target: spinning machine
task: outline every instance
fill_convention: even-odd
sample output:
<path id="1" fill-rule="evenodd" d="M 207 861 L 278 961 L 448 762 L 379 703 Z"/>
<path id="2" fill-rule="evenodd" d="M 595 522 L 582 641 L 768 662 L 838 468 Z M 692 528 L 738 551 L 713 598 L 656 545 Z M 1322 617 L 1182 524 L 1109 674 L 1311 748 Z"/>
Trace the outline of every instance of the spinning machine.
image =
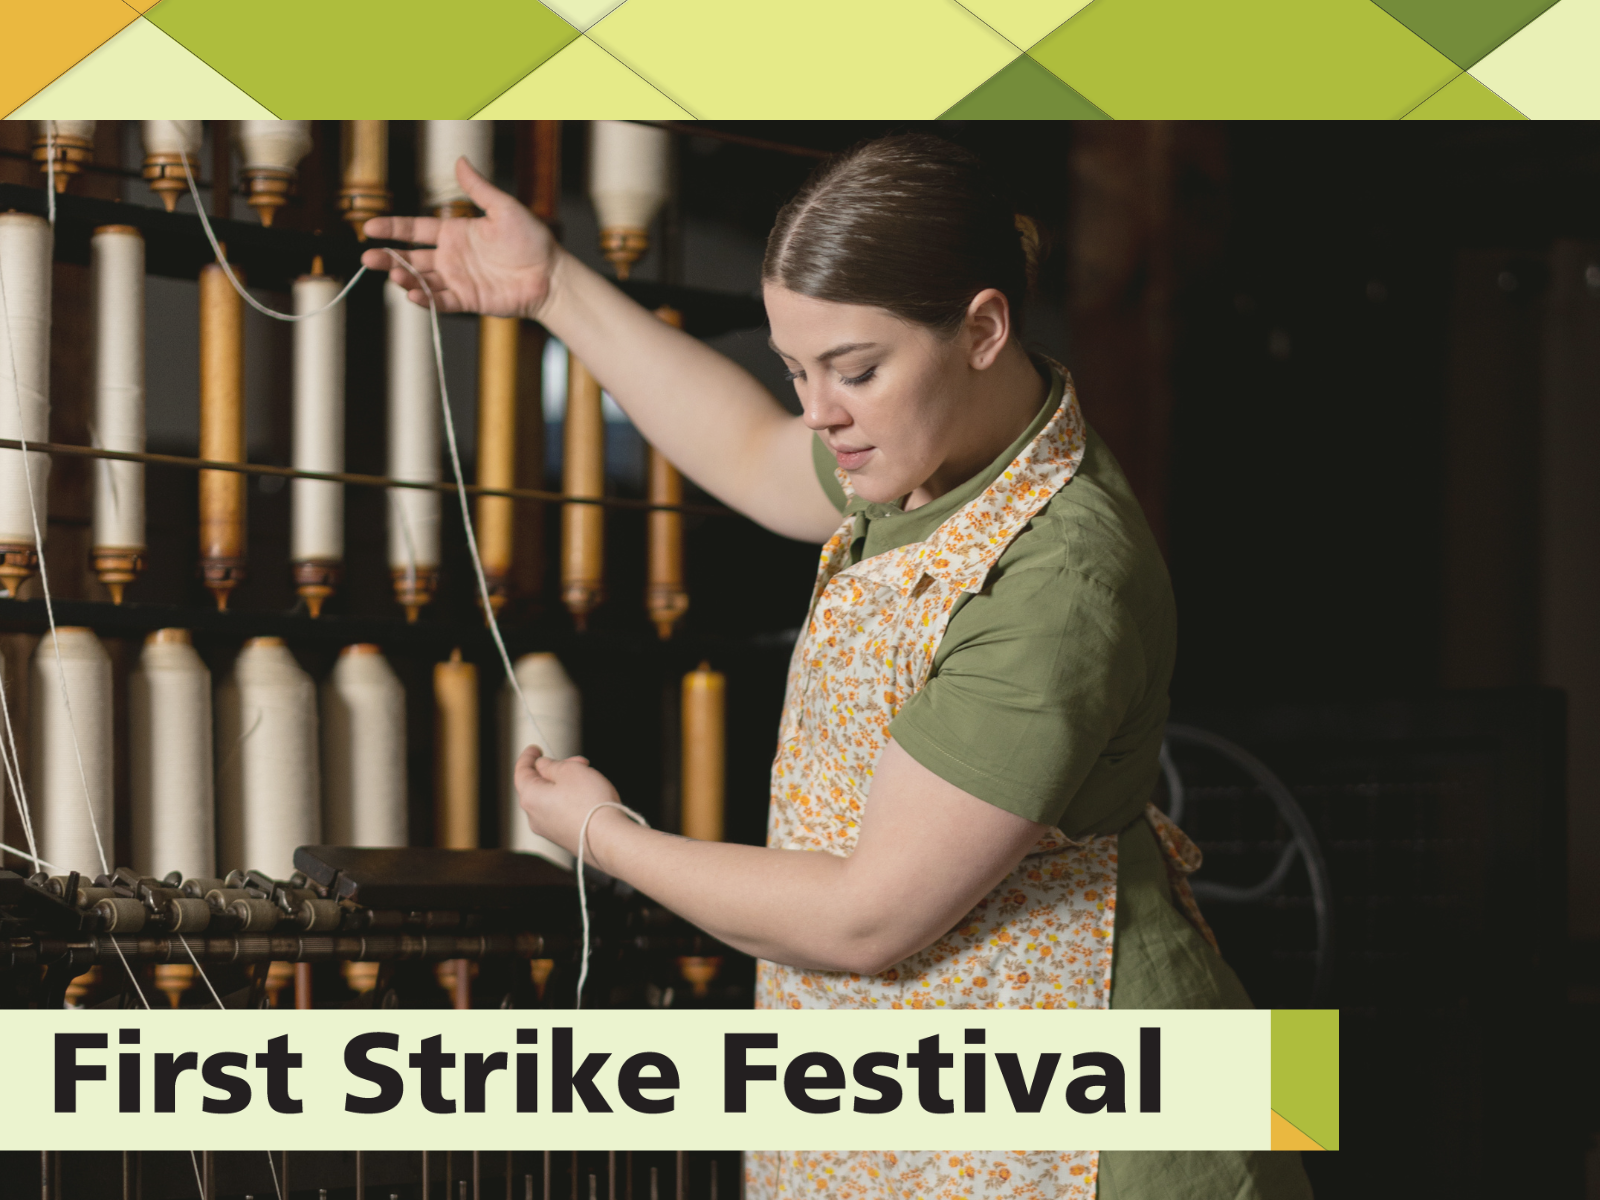
<path id="1" fill-rule="evenodd" d="M 571 1006 L 580 944 L 572 856 L 526 829 L 510 779 L 517 754 L 535 741 L 555 757 L 581 752 L 584 699 L 569 667 L 598 608 L 636 605 L 637 623 L 665 643 L 679 634 L 690 599 L 684 565 L 685 514 L 722 511 L 686 503 L 678 471 L 650 447 L 643 496 L 621 496 L 608 480 L 601 381 L 569 357 L 559 491 L 543 491 L 542 329 L 512 318 L 477 320 L 476 485 L 456 477 L 433 316 L 386 280 L 351 281 L 364 220 L 398 207 L 453 220 L 475 215 L 455 165 L 493 176 L 495 148 L 515 147 L 534 212 L 556 225 L 560 123 L 378 122 L 244 121 L 209 131 L 194 120 L 142 124 L 144 205 L 116 206 L 131 219 L 94 225 L 83 257 L 72 241 L 91 206 L 72 208 L 71 180 L 94 163 L 94 122 L 38 123 L 33 135 L 41 187 L 4 186 L 0 228 L 0 642 L 0 845 L 0 1006 Z M 591 1004 L 748 1003 L 742 984 L 720 982 L 726 950 L 644 897 L 591 870 Z M 194 458 L 147 453 L 146 272 L 150 238 L 198 263 L 198 407 Z M 626 280 L 672 187 L 672 134 L 646 125 L 593 122 L 587 179 L 605 257 Z M 705 661 L 671 676 L 666 780 L 688 837 L 723 838 L 726 680 Z M 304 251 L 320 249 L 288 267 L 287 467 L 251 461 L 252 355 L 245 265 Z M 89 272 L 89 444 L 55 442 L 51 428 L 52 265 L 86 258 Z M 191 570 L 208 604 L 141 606 L 140 590 L 155 568 L 145 500 L 150 466 L 190 471 L 195 482 Z M 90 562 L 76 577 L 49 538 L 52 462 L 89 458 Z M 644 588 L 623 596 L 605 579 L 608 513 L 644 509 Z M 252 478 L 290 481 L 287 562 L 253 553 Z M 341 170 L 326 214 L 301 214 L 298 179 L 337 138 Z M 357 351 L 383 363 L 383 424 L 346 410 Z M 387 615 L 351 617 L 345 595 L 374 596 L 367 543 L 384 543 L 394 604 Z M 238 184 L 260 225 L 223 220 L 230 180 L 201 180 L 205 144 L 220 165 L 237 149 Z M 298 607 L 290 614 L 240 607 L 246 582 L 263 573 L 289 579 Z M 540 529 L 547 502 L 560 524 L 559 605 L 543 603 Z M 386 497 L 384 531 L 352 523 L 352 488 Z M 357 346 L 351 302 L 382 292 L 381 318 L 358 323 L 384 347 Z M 659 318 L 694 331 L 693 293 L 681 288 Z M 476 563 L 457 515 L 458 484 L 470 492 Z M 440 611 L 447 594 L 485 599 L 470 619 Z M 46 180 L 75 216 L 49 224 Z M 209 186 L 213 212 L 187 213 L 179 201 Z M 415 161 L 416 181 L 389 179 L 390 161 Z M 63 590 L 74 577 L 104 598 L 86 601 Z M 350 472 L 356 459 L 386 463 L 381 477 Z M 416 155 L 389 153 L 415 127 Z M 309 239 L 294 222 L 333 231 Z"/>

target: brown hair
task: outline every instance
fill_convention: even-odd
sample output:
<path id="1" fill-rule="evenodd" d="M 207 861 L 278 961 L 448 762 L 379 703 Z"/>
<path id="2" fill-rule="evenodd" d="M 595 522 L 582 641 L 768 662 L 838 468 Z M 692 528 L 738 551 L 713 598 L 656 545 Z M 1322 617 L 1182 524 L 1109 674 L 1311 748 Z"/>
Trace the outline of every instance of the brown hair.
<path id="1" fill-rule="evenodd" d="M 1009 301 L 1014 329 L 1019 328 L 1039 249 L 1038 231 L 1031 220 L 1016 215 L 978 155 L 932 135 L 909 133 L 864 142 L 823 164 L 778 214 L 766 245 L 762 278 L 811 298 L 883 308 L 903 319 L 950 335 L 961 324 L 971 299 L 985 288 L 998 288 Z"/>

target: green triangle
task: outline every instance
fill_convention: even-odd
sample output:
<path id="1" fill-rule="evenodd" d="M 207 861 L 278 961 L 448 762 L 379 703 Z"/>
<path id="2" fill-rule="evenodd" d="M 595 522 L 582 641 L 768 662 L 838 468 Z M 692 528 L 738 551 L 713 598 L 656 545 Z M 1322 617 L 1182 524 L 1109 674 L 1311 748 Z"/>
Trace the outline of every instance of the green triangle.
<path id="1" fill-rule="evenodd" d="M 146 18 L 235 85 L 283 118 L 469 118 L 576 38 L 579 32 L 537 0 L 459 0 L 448 6 L 433 0 L 388 0 L 382 5 L 314 0 L 273 0 L 265 7 L 236 0 L 160 0 Z"/>
<path id="2" fill-rule="evenodd" d="M 1109 119 L 1107 114 L 1030 57 L 1025 54 L 1018 57 L 942 114 L 941 119 Z"/>
<path id="3" fill-rule="evenodd" d="M 1405 115 L 1406 120 L 1526 120 L 1525 115 L 1512 106 L 1470 74 L 1463 72 Z"/>
<path id="4" fill-rule="evenodd" d="M 1471 67 L 1553 5 L 1557 0 L 1373 0 L 1376 4 L 1463 69 Z"/>
<path id="5" fill-rule="evenodd" d="M 939 120 L 1111 120 L 1105 114 L 1024 53 L 1019 55 L 944 111 Z"/>

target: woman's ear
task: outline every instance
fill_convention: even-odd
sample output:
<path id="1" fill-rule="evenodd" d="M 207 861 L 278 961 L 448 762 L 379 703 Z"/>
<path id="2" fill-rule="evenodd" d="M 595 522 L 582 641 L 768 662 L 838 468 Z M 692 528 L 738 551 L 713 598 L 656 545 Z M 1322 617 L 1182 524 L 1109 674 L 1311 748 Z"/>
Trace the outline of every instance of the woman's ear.
<path id="1" fill-rule="evenodd" d="M 963 329 L 967 336 L 969 365 L 976 370 L 985 370 L 994 363 L 1009 338 L 1010 330 L 1009 303 L 1003 292 L 990 287 L 979 292 L 969 303 Z"/>

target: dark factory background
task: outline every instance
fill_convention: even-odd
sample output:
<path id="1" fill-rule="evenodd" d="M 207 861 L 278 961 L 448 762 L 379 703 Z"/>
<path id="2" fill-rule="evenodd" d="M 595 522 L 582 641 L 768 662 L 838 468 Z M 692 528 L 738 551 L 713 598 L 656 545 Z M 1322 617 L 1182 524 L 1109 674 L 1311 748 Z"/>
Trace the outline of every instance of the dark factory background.
<path id="1" fill-rule="evenodd" d="M 1262 1006 L 1337 1005 L 1343 1012 L 1343 1150 L 1306 1160 L 1320 1197 L 1506 1194 L 1600 1198 L 1600 1105 L 1592 1093 L 1600 1043 L 1600 471 L 1584 464 L 1600 445 L 1600 127 L 1589 125 L 951 124 L 936 129 L 985 155 L 1045 230 L 1047 249 L 1026 338 L 1071 368 L 1088 416 L 1119 456 L 1169 557 L 1181 625 L 1173 718 L 1244 745 L 1282 778 L 1312 822 L 1331 881 L 1331 926 L 1315 925 L 1316 888 L 1299 866 L 1265 903 L 1216 907 L 1222 944 Z M 679 640 L 657 646 L 644 611 L 644 516 L 608 514 L 609 598 L 580 635 L 556 599 L 556 506 L 519 505 L 517 591 L 504 626 L 512 651 L 556 648 L 584 689 L 586 750 L 633 805 L 671 825 L 675 776 L 662 687 L 704 657 L 729 673 L 729 837 L 759 842 L 784 666 L 808 593 L 816 551 L 719 515 L 688 520 L 689 613 Z M 676 141 L 678 185 L 636 279 L 754 297 L 763 241 L 775 211 L 825 153 L 904 125 L 763 123 L 684 127 Z M 1241 885 L 1263 876 L 1288 836 L 1247 776 L 1176 742 L 1194 832 L 1217 879 Z M 149 281 L 150 450 L 196 453 L 196 286 L 191 280 Z M 129 603 L 197 605 L 192 474 L 149 469 L 151 560 Z M 351 295 L 348 470 L 382 473 L 382 305 L 375 285 Z M 251 461 L 288 463 L 288 329 L 247 314 Z M 261 479 L 250 487 L 250 577 L 233 602 L 240 613 L 288 612 L 296 601 L 287 566 L 288 490 Z M 419 729 L 430 727 L 425 670 L 476 617 L 467 558 L 447 505 L 443 594 L 401 670 Z M 381 542 L 382 494 L 349 489 L 346 583 L 331 616 L 396 618 Z M 51 476 L 50 566 L 58 597 L 103 599 L 87 567 L 88 469 L 68 459 Z M 100 122 L 94 163 L 72 190 L 137 205 L 156 203 L 139 178 L 136 122 Z M 333 122 L 321 122 L 295 198 L 278 219 L 288 230 L 334 231 L 339 148 Z M 563 142 L 561 225 L 566 246 L 600 268 L 580 124 L 568 123 Z M 475 454 L 475 326 L 446 319 L 446 364 L 469 477 Z M 54 439 L 87 443 L 85 369 L 56 335 Z M 711 337 L 793 405 L 759 327 Z M 610 427 L 608 487 L 640 495 L 642 446 L 621 421 Z M 0 182 L 39 186 L 25 122 L 0 122 Z M 498 181 L 527 197 L 527 152 L 515 125 L 496 130 Z M 559 486 L 560 406 L 547 400 L 543 465 L 527 464 L 519 484 Z M 417 210 L 406 122 L 390 123 L 396 212 Z M 426 841 L 431 748 L 413 738 L 413 833 Z M 57 267 L 56 324 L 83 327 L 82 278 Z M 18 1156 L 0 1196 L 37 1188 L 37 1156 Z M 304 643 L 295 651 L 320 675 L 337 647 Z M 484 803 L 485 844 L 496 844 L 498 803 Z M 282 309 L 285 279 L 257 294 Z M 265 1187 L 251 1175 L 223 1194 Z"/>

